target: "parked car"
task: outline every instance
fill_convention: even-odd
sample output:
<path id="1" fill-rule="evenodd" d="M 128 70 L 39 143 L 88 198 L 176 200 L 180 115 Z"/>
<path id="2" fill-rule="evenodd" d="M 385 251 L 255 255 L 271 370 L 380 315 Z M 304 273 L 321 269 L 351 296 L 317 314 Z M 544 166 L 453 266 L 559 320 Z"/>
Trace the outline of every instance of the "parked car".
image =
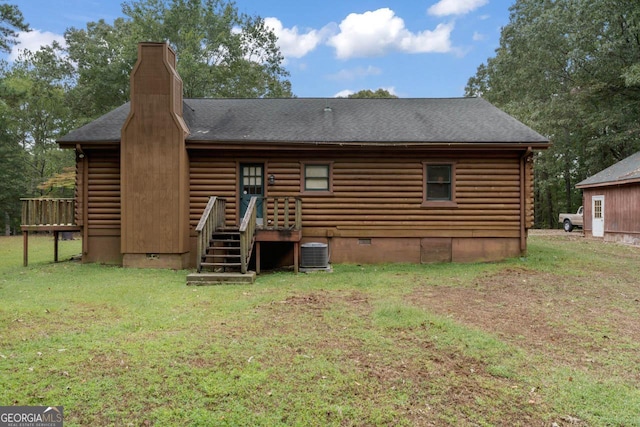
<path id="1" fill-rule="evenodd" d="M 574 227 L 583 228 L 583 206 L 580 206 L 575 214 L 565 213 L 559 213 L 559 223 L 562 223 L 564 231 L 568 232 L 572 231 Z"/>

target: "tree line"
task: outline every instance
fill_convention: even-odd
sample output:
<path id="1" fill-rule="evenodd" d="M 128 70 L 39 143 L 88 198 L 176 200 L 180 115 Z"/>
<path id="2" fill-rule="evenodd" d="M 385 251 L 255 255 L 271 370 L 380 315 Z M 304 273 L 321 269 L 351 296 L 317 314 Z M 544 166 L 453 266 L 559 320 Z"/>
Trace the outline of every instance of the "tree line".
<path id="1" fill-rule="evenodd" d="M 582 203 L 581 192 L 575 189 L 576 183 L 640 150 L 640 3 L 623 0 L 518 0 L 510 9 L 509 23 L 502 29 L 500 44 L 494 56 L 478 67 L 476 74 L 469 79 L 466 89 L 467 96 L 481 96 L 549 138 L 553 144 L 551 148 L 535 156 L 535 222 L 538 227 L 555 227 L 558 211 L 574 211 Z"/>

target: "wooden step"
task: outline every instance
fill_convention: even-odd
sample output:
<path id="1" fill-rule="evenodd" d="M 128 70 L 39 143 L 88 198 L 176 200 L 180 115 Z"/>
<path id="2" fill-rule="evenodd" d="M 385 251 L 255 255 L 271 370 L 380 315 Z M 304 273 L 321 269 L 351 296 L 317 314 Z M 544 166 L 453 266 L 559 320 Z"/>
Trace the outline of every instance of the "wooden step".
<path id="1" fill-rule="evenodd" d="M 207 251 L 238 251 L 241 249 L 240 246 L 209 246 L 211 247 L 207 247 Z"/>
<path id="2" fill-rule="evenodd" d="M 216 262 L 202 262 L 201 265 L 203 267 L 241 267 L 241 263 L 230 263 L 222 262 L 224 263 Z"/>
<path id="3" fill-rule="evenodd" d="M 230 272 L 210 272 L 192 273 L 187 276 L 187 285 L 203 286 L 206 285 L 231 284 L 252 284 L 255 282 L 256 272 L 250 271 L 245 274 Z"/>
<path id="4" fill-rule="evenodd" d="M 237 259 L 241 258 L 241 255 L 239 254 L 207 254 L 203 255 L 203 258 L 232 258 Z"/>

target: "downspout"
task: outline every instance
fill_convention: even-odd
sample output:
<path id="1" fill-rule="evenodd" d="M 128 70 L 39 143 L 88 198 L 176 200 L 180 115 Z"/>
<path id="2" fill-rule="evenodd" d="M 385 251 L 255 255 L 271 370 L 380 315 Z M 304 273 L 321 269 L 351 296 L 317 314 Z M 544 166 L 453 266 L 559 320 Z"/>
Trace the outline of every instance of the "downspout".
<path id="1" fill-rule="evenodd" d="M 527 247 L 526 210 L 526 165 L 527 159 L 532 153 L 532 148 L 529 146 L 520 158 L 520 249 L 521 255 L 525 255 Z"/>
<path id="2" fill-rule="evenodd" d="M 88 220 L 88 160 L 80 144 L 76 144 L 76 150 L 78 157 L 81 161 L 82 167 L 81 174 L 82 172 L 82 187 L 80 190 L 82 193 L 82 204 L 83 202 L 82 211 L 82 251 L 83 255 L 87 255 L 89 251 Z"/>

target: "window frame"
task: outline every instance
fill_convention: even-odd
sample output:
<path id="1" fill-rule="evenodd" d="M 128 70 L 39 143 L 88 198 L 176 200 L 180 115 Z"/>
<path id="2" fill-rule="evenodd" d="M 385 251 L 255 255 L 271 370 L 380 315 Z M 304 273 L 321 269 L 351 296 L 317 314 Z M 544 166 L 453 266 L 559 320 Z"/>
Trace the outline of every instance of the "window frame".
<path id="1" fill-rule="evenodd" d="M 333 161 L 305 161 L 300 163 L 300 193 L 306 195 L 329 195 L 333 194 Z M 316 190 L 306 188 L 306 181 L 307 178 L 306 173 L 306 168 L 309 166 L 320 166 L 327 167 L 328 171 L 327 182 L 327 189 Z"/>
<path id="2" fill-rule="evenodd" d="M 456 198 L 456 161 L 422 161 L 423 179 L 423 188 L 422 207 L 439 208 L 449 208 L 458 206 Z M 428 166 L 450 166 L 450 200 L 427 200 L 428 174 Z"/>

